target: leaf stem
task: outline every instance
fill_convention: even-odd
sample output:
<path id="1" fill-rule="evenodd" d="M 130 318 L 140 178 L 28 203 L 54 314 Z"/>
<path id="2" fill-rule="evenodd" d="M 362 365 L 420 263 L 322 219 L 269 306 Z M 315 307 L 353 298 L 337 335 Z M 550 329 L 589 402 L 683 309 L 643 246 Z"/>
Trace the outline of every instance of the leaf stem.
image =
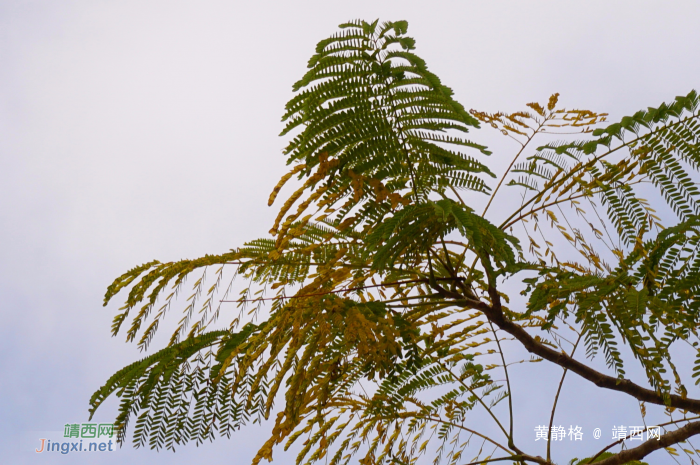
<path id="1" fill-rule="evenodd" d="M 548 433 L 547 444 L 547 461 L 551 461 L 551 456 L 550 452 L 551 446 L 551 432 L 556 408 L 565 377 L 569 369 L 565 368 L 562 374 L 554 400 L 550 417 Z M 581 333 L 578 338 L 570 355 L 572 358 L 582 337 L 583 333 Z"/>

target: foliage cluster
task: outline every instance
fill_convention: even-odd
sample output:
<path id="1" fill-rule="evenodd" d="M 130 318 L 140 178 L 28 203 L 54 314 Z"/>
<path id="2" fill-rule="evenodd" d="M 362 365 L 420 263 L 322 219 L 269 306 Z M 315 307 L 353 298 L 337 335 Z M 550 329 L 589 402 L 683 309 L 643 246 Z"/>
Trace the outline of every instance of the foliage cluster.
<path id="1" fill-rule="evenodd" d="M 640 404 L 642 416 L 648 407 L 664 408 L 671 417 L 661 438 L 613 454 L 605 451 L 589 457 L 601 465 L 634 463 L 660 447 L 672 454 L 696 455 L 689 439 L 700 431 L 700 400 L 689 393 L 700 377 L 697 324 L 700 307 L 700 204 L 696 176 L 700 163 L 700 99 L 695 92 L 597 129 L 607 114 L 560 108 L 557 95 L 512 114 L 467 111 L 414 51 L 416 42 L 406 35 L 407 22 L 352 21 L 318 45 L 285 110 L 286 161 L 290 168 L 268 199 L 271 206 L 289 180 L 298 179 L 297 187 L 282 205 L 269 235 L 224 254 L 166 263 L 153 261 L 128 271 L 109 286 L 104 303 L 123 292 L 127 298 L 112 327 L 145 350 L 189 277 L 199 273 L 168 346 L 118 371 L 90 399 L 92 414 L 112 393 L 122 398 L 117 419 L 119 441 L 125 441 L 130 420 L 136 445 L 171 449 L 190 440 L 199 443 L 273 416 L 274 430 L 253 461 L 271 460 L 274 446 L 304 440 L 296 463 L 347 464 L 355 457 L 362 464 L 412 464 L 429 452 L 434 463 L 463 464 L 506 460 L 515 463 L 552 464 L 549 445 L 546 457 L 536 456 L 515 435 L 509 365 L 545 361 L 563 369 L 551 418 L 566 374 L 571 370 L 576 381 L 627 394 Z M 465 135 L 485 123 L 515 141 L 517 152 L 489 163 L 491 152 Z M 691 386 L 671 355 L 679 344 L 696 354 Z M 501 437 L 491 437 L 469 418 L 479 408 L 493 420 Z M 625 377 L 630 358 L 642 367 L 647 380 L 633 381 Z M 230 273 L 247 281 L 239 297 L 230 299 Z M 532 354 L 528 360 L 508 360 L 506 348 L 518 345 Z M 508 293 L 521 282 L 526 305 L 511 304 Z M 610 373 L 594 370 L 588 360 L 603 356 Z M 515 202 L 496 195 L 505 188 L 520 194 Z M 226 325 L 216 324 L 226 314 Z"/>

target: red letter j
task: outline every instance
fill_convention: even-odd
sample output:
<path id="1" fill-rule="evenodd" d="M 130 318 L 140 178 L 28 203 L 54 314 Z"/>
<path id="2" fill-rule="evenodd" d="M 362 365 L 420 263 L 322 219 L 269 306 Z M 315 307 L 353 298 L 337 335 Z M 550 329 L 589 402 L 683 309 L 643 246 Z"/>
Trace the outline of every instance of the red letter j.
<path id="1" fill-rule="evenodd" d="M 41 449 L 36 449 L 34 450 L 38 453 L 40 453 L 44 451 L 45 438 L 41 438 Z"/>

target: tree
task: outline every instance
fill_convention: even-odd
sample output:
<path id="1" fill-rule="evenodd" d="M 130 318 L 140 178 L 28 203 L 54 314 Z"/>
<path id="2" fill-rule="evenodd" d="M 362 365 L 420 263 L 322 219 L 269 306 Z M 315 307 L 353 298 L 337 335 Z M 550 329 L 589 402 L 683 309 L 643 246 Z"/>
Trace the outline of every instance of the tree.
<path id="1" fill-rule="evenodd" d="M 698 189 L 693 177 L 700 166 L 700 99 L 695 91 L 597 130 L 607 114 L 558 108 L 558 93 L 543 104 L 529 103 L 527 111 L 492 114 L 465 109 L 413 51 L 416 42 L 406 35 L 407 22 L 352 21 L 332 37 L 320 42 L 282 117 L 289 142 L 284 152 L 291 169 L 272 190 L 270 206 L 292 176 L 298 180 L 296 189 L 283 204 L 269 236 L 223 254 L 166 263 L 153 261 L 127 271 L 108 287 L 104 305 L 122 291 L 128 295 L 111 328 L 145 350 L 191 274 L 198 276 L 168 346 L 118 371 L 91 397 L 91 414 L 114 392 L 122 398 L 116 422 L 121 443 L 133 416 L 135 445 L 171 449 L 190 440 L 198 443 L 275 414 L 273 433 L 253 461 L 272 460 L 273 446 L 306 438 L 297 461 L 347 463 L 356 455 L 362 463 L 411 463 L 430 450 L 435 462 L 468 464 L 465 450 L 477 451 L 476 463 L 506 460 L 516 463 L 552 464 L 548 440 L 546 457 L 533 456 L 514 435 L 513 399 L 508 367 L 526 350 L 532 362 L 545 361 L 562 369 L 561 381 L 543 439 L 552 439 L 555 408 L 565 375 L 638 400 L 643 416 L 647 407 L 665 409 L 673 416 L 654 438 L 613 454 L 608 450 L 626 438 L 584 460 L 604 465 L 634 463 L 655 450 L 679 444 L 700 432 L 700 399 L 689 394 L 676 347 L 683 346 L 695 356 L 692 378 L 700 376 L 697 332 L 700 278 Z M 497 159 L 504 172 L 496 177 L 486 147 L 464 137 L 483 122 L 517 142 L 517 153 Z M 485 411 L 501 434 L 494 438 L 470 422 L 472 410 Z M 230 299 L 230 273 L 248 280 L 239 297 Z M 624 370 L 633 357 L 647 380 L 627 380 Z M 596 371 L 589 359 L 602 355 L 609 372 Z M 505 188 L 518 193 L 517 203 L 503 197 Z M 567 138 L 554 143 L 548 133 Z M 226 325 L 216 325 L 227 314 Z"/>

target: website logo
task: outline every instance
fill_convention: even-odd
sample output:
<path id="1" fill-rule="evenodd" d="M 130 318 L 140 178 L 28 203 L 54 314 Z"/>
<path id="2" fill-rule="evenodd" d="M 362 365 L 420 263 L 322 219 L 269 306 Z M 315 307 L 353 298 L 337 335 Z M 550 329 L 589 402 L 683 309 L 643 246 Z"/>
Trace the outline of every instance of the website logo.
<path id="1" fill-rule="evenodd" d="M 46 438 L 39 438 L 40 443 L 39 447 L 35 448 L 35 453 L 54 452 L 59 452 L 64 455 L 73 452 L 112 452 L 116 450 L 116 443 L 112 439 L 114 435 L 114 424 L 83 423 L 81 424 L 65 424 L 63 438 L 73 439 L 75 437 L 76 441 L 66 440 L 61 440 L 57 441 Z"/>

